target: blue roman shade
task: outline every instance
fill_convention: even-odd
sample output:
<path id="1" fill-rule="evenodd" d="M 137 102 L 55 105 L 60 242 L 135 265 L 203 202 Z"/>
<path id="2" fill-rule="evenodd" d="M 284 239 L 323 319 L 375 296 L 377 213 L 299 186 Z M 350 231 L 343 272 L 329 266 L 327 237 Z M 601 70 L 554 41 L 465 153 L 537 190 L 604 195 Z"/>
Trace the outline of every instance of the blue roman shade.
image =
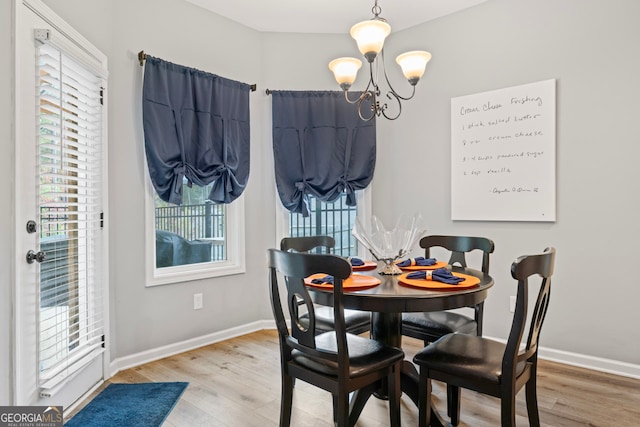
<path id="1" fill-rule="evenodd" d="M 347 194 L 347 205 L 356 206 L 355 191 L 365 188 L 372 181 L 376 159 L 376 135 L 375 120 L 365 122 L 359 118 L 356 106 L 349 104 L 345 101 L 343 92 L 329 91 L 272 91 L 273 121 L 273 146 L 276 182 L 279 195 L 284 207 L 292 212 L 308 216 L 308 196 L 311 195 L 325 202 L 331 202 L 337 199 L 343 191 Z"/>
<path id="2" fill-rule="evenodd" d="M 162 200 L 178 205 L 182 204 L 182 193 L 183 179 L 200 186 L 205 186 L 214 182 L 208 199 L 220 203 L 230 203 L 241 195 L 245 188 L 249 177 L 250 151 L 249 99 L 250 85 L 191 68 L 178 65 L 147 55 L 144 73 L 143 94 L 143 124 L 146 153 L 150 176 L 156 192 Z"/>

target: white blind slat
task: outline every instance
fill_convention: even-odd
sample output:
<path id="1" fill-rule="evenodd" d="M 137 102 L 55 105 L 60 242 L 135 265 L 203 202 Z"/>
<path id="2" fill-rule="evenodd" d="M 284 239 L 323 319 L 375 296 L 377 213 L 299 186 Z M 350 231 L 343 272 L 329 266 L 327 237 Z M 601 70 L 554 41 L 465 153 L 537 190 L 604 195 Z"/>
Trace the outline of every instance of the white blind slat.
<path id="1" fill-rule="evenodd" d="M 101 101 L 102 79 L 46 41 L 38 49 L 39 139 L 39 163 L 40 249 L 46 253 L 46 258 L 40 265 L 39 381 L 42 388 L 51 388 L 63 381 L 102 352 L 103 321 L 101 299 L 99 250 L 102 203 L 102 108 Z"/>
<path id="2" fill-rule="evenodd" d="M 58 336 L 62 335 L 69 348 L 78 348 L 86 342 L 94 341 L 101 338 L 102 334 L 102 318 L 95 318 L 77 333 L 75 332 L 60 334 L 59 331 L 63 328 L 68 328 L 63 324 L 59 324 L 43 332 L 51 334 L 51 339 L 43 341 L 41 345 L 41 353 L 48 355 L 42 359 L 48 361 L 50 365 L 56 364 L 58 359 L 66 358 L 69 352 L 68 348 L 61 348 L 59 344 L 59 340 Z"/>
<path id="3" fill-rule="evenodd" d="M 72 134 L 76 134 L 85 135 L 91 138 L 96 138 L 100 136 L 99 123 L 87 113 L 86 120 L 78 119 L 75 116 L 71 122 L 67 114 L 60 116 L 51 114 L 49 110 L 58 105 L 52 103 L 48 103 L 46 112 L 50 114 L 40 114 L 41 123 L 40 127 L 47 130 L 58 137 L 63 132 L 61 128 L 61 121 L 64 117 L 64 127 L 66 131 L 73 130 Z M 71 112 L 76 109 L 63 104 L 60 108 L 67 108 L 68 112 Z"/>
<path id="4" fill-rule="evenodd" d="M 77 332 L 64 332 L 65 336 L 70 335 L 76 338 L 68 341 L 68 347 L 74 347 L 84 339 L 87 339 L 95 335 L 95 334 L 102 326 L 102 317 L 95 317 L 88 321 L 83 328 L 79 328 Z M 52 339 L 45 339 L 41 348 L 41 351 L 46 351 L 55 346 L 59 346 L 55 335 L 59 335 L 62 329 L 67 329 L 66 322 L 60 321 L 54 324 L 56 317 L 47 319 L 52 325 L 42 331 L 50 334 Z M 65 320 L 72 322 L 78 323 L 81 318 L 80 314 Z M 47 342 L 51 346 L 49 347 L 45 346 Z M 64 349 L 65 354 L 68 349 Z"/>
<path id="5" fill-rule="evenodd" d="M 54 136 L 50 136 L 46 138 L 42 138 L 43 149 L 48 150 L 44 152 L 52 154 L 63 155 L 67 160 L 72 161 L 74 157 L 69 157 L 70 154 L 74 155 L 93 154 L 96 150 L 92 147 L 95 142 L 95 138 L 84 138 L 80 134 L 78 138 L 71 139 L 65 138 L 63 139 L 64 143 L 61 147 L 61 140 L 60 138 L 56 141 Z M 83 150 L 77 151 L 80 147 Z M 97 159 L 94 160 L 95 164 Z"/>
<path id="6" fill-rule="evenodd" d="M 40 175 L 43 178 L 49 178 L 53 180 L 58 180 L 60 184 L 69 182 L 77 179 L 77 175 L 65 175 L 58 173 L 49 173 L 45 172 Z M 72 172 L 78 174 L 85 173 L 88 171 L 76 167 L 72 167 L 67 164 L 65 166 L 64 162 L 62 165 L 57 165 L 56 168 L 61 168 L 66 167 L 67 172 Z M 98 177 L 95 179 L 84 179 L 84 184 L 96 184 L 101 179 Z M 57 183 L 52 180 L 51 185 L 55 185 Z"/>

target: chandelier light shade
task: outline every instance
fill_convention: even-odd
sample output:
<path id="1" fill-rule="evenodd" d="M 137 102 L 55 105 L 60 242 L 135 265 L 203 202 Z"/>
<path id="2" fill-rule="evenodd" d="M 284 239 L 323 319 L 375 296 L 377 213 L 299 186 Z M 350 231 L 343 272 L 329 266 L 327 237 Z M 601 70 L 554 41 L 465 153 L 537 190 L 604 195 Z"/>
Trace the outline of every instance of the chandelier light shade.
<path id="1" fill-rule="evenodd" d="M 404 75 L 412 86 L 415 86 L 425 72 L 426 65 L 431 58 L 431 53 L 424 51 L 412 51 L 401 54 L 396 59 L 396 61 L 401 68 Z"/>
<path id="2" fill-rule="evenodd" d="M 348 90 L 355 80 L 358 72 L 362 65 L 361 61 L 355 58 L 344 57 L 336 59 L 330 62 L 329 65 L 330 70 L 332 71 L 337 82 L 344 91 Z"/>
<path id="3" fill-rule="evenodd" d="M 362 62 L 355 58 L 339 58 L 329 62 L 329 67 L 338 83 L 344 92 L 346 101 L 352 104 L 357 104 L 360 118 L 367 121 L 377 116 L 382 116 L 390 120 L 398 119 L 402 109 L 401 101 L 411 99 L 415 94 L 415 86 L 424 74 L 427 63 L 431 58 L 431 53 L 424 51 L 414 51 L 403 53 L 395 59 L 412 88 L 411 96 L 405 97 L 399 95 L 391 85 L 386 72 L 384 60 L 384 41 L 391 31 L 391 27 L 380 15 L 381 9 L 378 5 L 378 0 L 376 0 L 372 10 L 374 17 L 369 20 L 358 23 L 352 26 L 350 34 L 356 41 L 359 50 L 369 64 L 369 81 L 365 89 L 357 99 L 353 100 L 349 98 L 348 90 L 354 82 Z M 378 77 L 383 76 L 388 87 L 386 98 L 396 104 L 396 114 L 387 112 L 388 105 L 386 102 L 381 103 L 379 99 L 382 92 L 379 86 Z M 363 105 L 371 105 L 370 112 L 362 112 Z M 382 69 L 382 74 L 378 71 Z"/>
<path id="4" fill-rule="evenodd" d="M 378 53 L 382 50 L 385 39 L 391 32 L 391 26 L 382 20 L 368 20 L 356 24 L 351 28 L 350 33 L 356 42 L 359 50 L 368 62 L 373 62 Z"/>

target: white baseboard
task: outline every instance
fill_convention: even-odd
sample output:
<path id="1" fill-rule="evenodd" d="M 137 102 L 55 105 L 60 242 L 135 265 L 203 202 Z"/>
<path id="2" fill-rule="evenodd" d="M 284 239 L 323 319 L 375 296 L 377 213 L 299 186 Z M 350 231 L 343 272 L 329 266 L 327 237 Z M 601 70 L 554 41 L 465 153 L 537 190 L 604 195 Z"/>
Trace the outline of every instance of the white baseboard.
<path id="1" fill-rule="evenodd" d="M 263 320 L 187 340 L 116 359 L 110 365 L 111 377 L 122 370 L 137 366 L 177 354 L 260 330 L 267 329 L 275 329 L 275 322 L 271 320 Z M 539 358 L 560 363 L 637 379 L 640 379 L 640 365 L 548 348 L 539 347 Z M 506 341 L 502 339 L 487 337 L 502 342 Z"/>
<path id="2" fill-rule="evenodd" d="M 608 359 L 546 348 L 539 347 L 538 352 L 540 360 L 542 359 L 593 370 L 632 378 L 636 379 L 640 379 L 640 365 Z"/>
<path id="3" fill-rule="evenodd" d="M 592 356 L 543 347 L 538 347 L 538 357 L 541 359 L 565 364 L 588 369 L 636 379 L 640 379 L 640 365 Z M 503 343 L 507 340 L 491 337 L 486 337 Z"/>
<path id="4" fill-rule="evenodd" d="M 206 335 L 149 350 L 115 359 L 110 365 L 110 376 L 113 376 L 120 371 L 188 351 L 201 347 L 264 329 L 275 329 L 275 321 L 259 321 Z"/>

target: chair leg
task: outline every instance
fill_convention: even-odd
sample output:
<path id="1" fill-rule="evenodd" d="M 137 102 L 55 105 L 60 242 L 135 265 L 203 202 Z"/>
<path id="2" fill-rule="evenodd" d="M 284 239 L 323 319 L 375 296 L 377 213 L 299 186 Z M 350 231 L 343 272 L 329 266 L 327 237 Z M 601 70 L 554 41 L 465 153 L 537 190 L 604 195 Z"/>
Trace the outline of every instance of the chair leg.
<path id="1" fill-rule="evenodd" d="M 430 425 L 431 409 L 431 381 L 425 368 L 420 368 L 419 389 L 419 399 L 418 403 L 419 419 L 419 427 L 427 427 Z"/>
<path id="2" fill-rule="evenodd" d="M 503 394 L 501 398 L 501 423 L 502 427 L 515 427 L 515 392 L 512 390 L 509 391 L 511 392 Z"/>
<path id="3" fill-rule="evenodd" d="M 527 409 L 530 427 L 539 427 L 540 423 L 539 416 L 537 400 L 536 381 L 536 376 L 534 371 L 531 377 L 525 386 L 526 398 Z"/>
<path id="4" fill-rule="evenodd" d="M 460 411 L 461 391 L 460 387 L 458 387 L 447 384 L 447 411 L 450 418 L 452 426 L 458 426 L 460 419 Z"/>
<path id="5" fill-rule="evenodd" d="M 349 427 L 349 393 L 339 393 L 339 396 L 333 395 L 334 407 L 334 425 L 338 427 Z"/>
<path id="6" fill-rule="evenodd" d="M 292 401 L 293 393 L 293 382 L 294 378 L 287 374 L 283 374 L 281 381 L 281 398 L 280 421 L 280 427 L 289 427 L 291 422 Z"/>
<path id="7" fill-rule="evenodd" d="M 388 388 L 390 419 L 390 427 L 401 427 L 401 415 L 400 407 L 401 389 L 400 378 L 401 364 L 396 364 L 393 368 L 392 374 L 388 376 Z"/>

